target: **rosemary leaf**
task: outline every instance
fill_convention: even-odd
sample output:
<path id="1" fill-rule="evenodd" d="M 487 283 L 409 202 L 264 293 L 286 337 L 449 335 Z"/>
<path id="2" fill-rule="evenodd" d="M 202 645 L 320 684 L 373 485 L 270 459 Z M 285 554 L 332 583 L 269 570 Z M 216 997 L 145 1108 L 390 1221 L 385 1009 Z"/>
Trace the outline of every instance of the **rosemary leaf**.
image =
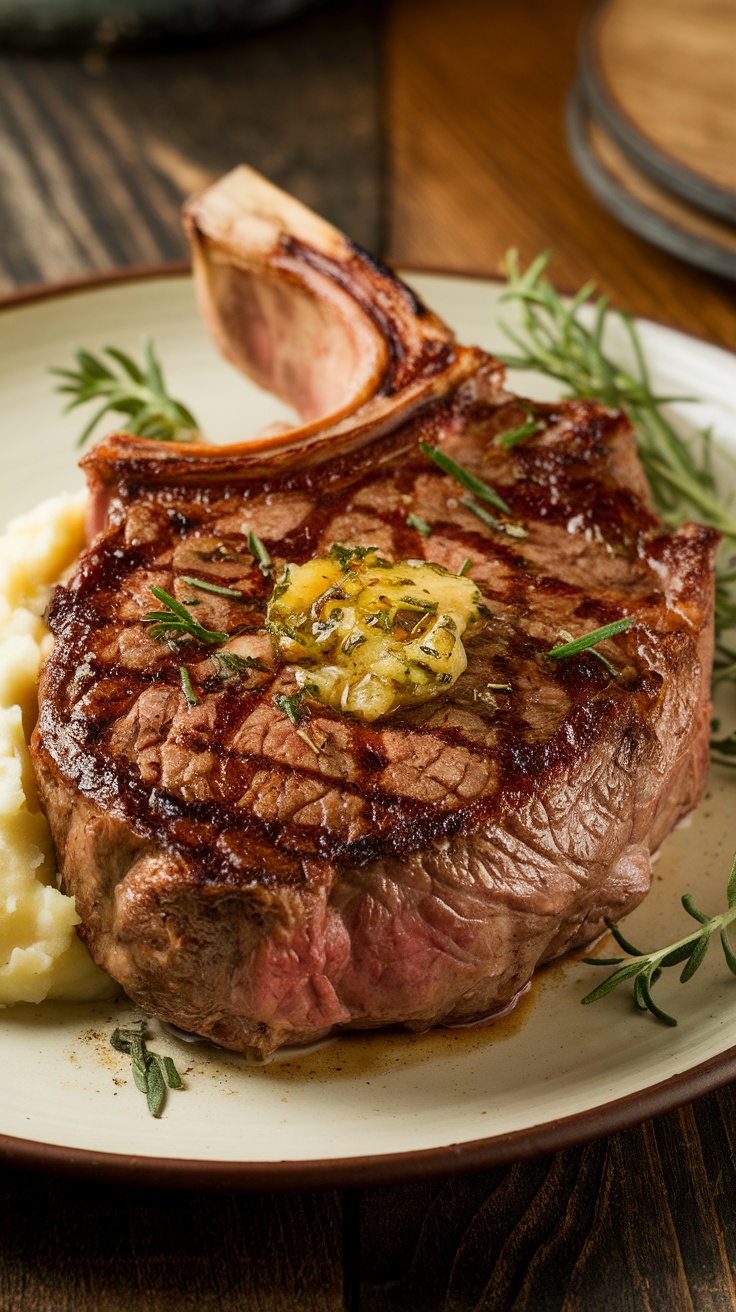
<path id="1" fill-rule="evenodd" d="M 544 427 L 538 420 L 529 419 L 517 427 L 497 435 L 497 439 L 504 448 L 509 449 L 528 438 L 535 435 Z"/>
<path id="2" fill-rule="evenodd" d="M 527 531 L 519 524 L 509 521 L 500 521 L 493 517 L 485 508 L 470 500 L 463 498 L 461 504 L 472 512 L 485 524 L 494 530 L 515 538 L 524 538 L 528 536 Z"/>
<path id="3" fill-rule="evenodd" d="M 330 559 L 337 563 L 344 572 L 349 572 L 352 560 L 363 561 L 368 556 L 377 551 L 376 546 L 348 546 L 338 543 L 333 543 L 329 552 Z M 372 562 L 372 566 L 377 563 Z"/>
<path id="4" fill-rule="evenodd" d="M 229 635 L 221 631 L 210 630 L 197 623 L 184 605 L 179 602 L 162 588 L 153 586 L 151 590 L 154 597 L 166 608 L 162 611 L 151 611 L 143 617 L 143 622 L 151 624 L 151 636 L 158 640 L 170 635 L 175 637 L 181 635 L 210 644 L 218 644 L 228 641 Z"/>
<path id="5" fill-rule="evenodd" d="M 412 512 L 406 517 L 406 524 L 416 530 L 423 536 L 427 537 L 431 535 L 432 531 L 432 527 L 423 519 Z"/>
<path id="6" fill-rule="evenodd" d="M 695 919 L 702 924 L 707 924 L 710 919 L 706 914 L 698 910 L 694 905 L 691 894 L 685 894 L 682 899 L 682 904 L 685 910 Z"/>
<path id="7" fill-rule="evenodd" d="M 186 666 L 180 665 L 179 669 L 182 687 L 189 709 L 198 705 L 198 699 L 192 687 L 190 674 Z"/>
<path id="8" fill-rule="evenodd" d="M 169 1088 L 176 1089 L 182 1089 L 184 1086 L 181 1078 L 172 1059 L 168 1056 L 163 1057 L 164 1074 Z"/>
<path id="9" fill-rule="evenodd" d="M 736 956 L 729 942 L 726 929 L 722 928 L 720 932 L 720 939 L 727 965 L 732 974 L 736 975 Z"/>
<path id="10" fill-rule="evenodd" d="M 695 973 L 704 960 L 714 929 L 712 928 L 706 928 L 695 944 L 681 973 L 680 978 L 680 983 L 686 983 Z"/>
<path id="11" fill-rule="evenodd" d="M 248 603 L 249 599 L 241 591 L 216 584 L 190 576 L 182 576 L 182 580 L 193 588 L 240 602 Z"/>
<path id="12" fill-rule="evenodd" d="M 156 1054 L 150 1054 L 151 1059 L 148 1064 L 146 1093 L 148 1110 L 152 1116 L 159 1117 L 162 1110 L 166 1091 L 166 1087 Z"/>
<path id="13" fill-rule="evenodd" d="M 472 563 L 471 558 L 466 558 L 463 564 L 458 572 L 458 577 L 463 577 L 467 574 L 471 567 Z"/>
<path id="14" fill-rule="evenodd" d="M 634 999 L 637 1007 L 646 1009 L 660 1021 L 670 1026 L 678 1024 L 676 1019 L 657 1005 L 653 999 L 651 989 L 660 977 L 664 969 L 685 963 L 679 980 L 686 984 L 701 966 L 714 935 L 718 931 L 728 969 L 736 976 L 736 956 L 728 940 L 727 927 L 736 920 L 736 899 L 722 912 L 712 918 L 697 909 L 690 894 L 685 894 L 682 899 L 683 908 L 698 921 L 698 928 L 691 934 L 672 944 L 648 953 L 640 951 L 627 941 L 616 925 L 606 922 L 616 941 L 632 960 L 627 962 L 619 958 L 585 958 L 587 964 L 606 967 L 616 965 L 617 969 L 581 1000 L 585 1004 L 599 1000 L 628 979 L 634 979 Z M 736 856 L 734 858 L 728 883 L 727 896 L 733 896 L 733 885 L 736 881 Z"/>
<path id="15" fill-rule="evenodd" d="M 432 460 L 446 473 L 452 476 L 455 480 L 481 500 L 493 506 L 502 513 L 511 515 L 512 511 L 505 501 L 489 485 L 466 470 L 442 451 L 423 442 L 419 442 L 419 449 Z"/>
<path id="16" fill-rule="evenodd" d="M 249 531 L 247 539 L 248 548 L 255 559 L 264 577 L 270 575 L 273 567 L 269 553 L 260 538 L 253 531 Z"/>
<path id="17" fill-rule="evenodd" d="M 549 651 L 548 655 L 556 660 L 576 655 L 593 647 L 597 644 L 628 629 L 633 621 L 630 617 L 626 617 L 597 629 L 588 634 L 558 646 Z"/>
<path id="18" fill-rule="evenodd" d="M 734 857 L 727 887 L 727 904 L 730 909 L 736 905 L 736 857 Z"/>

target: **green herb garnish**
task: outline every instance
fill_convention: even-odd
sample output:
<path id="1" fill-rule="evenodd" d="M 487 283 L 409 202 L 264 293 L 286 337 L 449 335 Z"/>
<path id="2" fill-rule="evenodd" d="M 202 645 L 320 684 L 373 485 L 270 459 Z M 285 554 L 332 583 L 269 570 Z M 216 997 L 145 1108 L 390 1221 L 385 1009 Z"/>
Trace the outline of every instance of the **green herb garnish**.
<path id="1" fill-rule="evenodd" d="M 219 678 L 226 683 L 239 679 L 248 670 L 253 670 L 265 672 L 265 668 L 258 658 L 247 656 L 242 656 L 236 653 L 227 651 L 222 651 L 213 654 L 211 658 L 216 668 Z"/>
<path id="2" fill-rule="evenodd" d="M 490 504 L 503 513 L 508 514 L 512 513 L 510 508 L 504 500 L 486 483 L 459 465 L 442 451 L 423 442 L 419 442 L 419 449 L 432 460 L 445 472 L 452 476 L 455 480 L 481 500 Z"/>
<path id="3" fill-rule="evenodd" d="M 610 623 L 576 639 L 573 639 L 555 647 L 547 653 L 551 658 L 561 659 L 576 655 L 594 647 L 599 643 L 628 629 L 632 623 L 632 617 L 626 617 Z"/>
<path id="4" fill-rule="evenodd" d="M 227 633 L 207 629 L 196 622 L 187 608 L 163 589 L 158 587 L 151 587 L 152 595 L 167 609 L 160 611 L 152 611 L 143 616 L 143 622 L 153 625 L 150 631 L 153 638 L 158 640 L 170 635 L 176 637 L 181 635 L 210 644 L 219 644 L 227 641 L 229 637 Z"/>
<path id="5" fill-rule="evenodd" d="M 198 704 L 198 699 L 192 687 L 190 674 L 186 666 L 182 665 L 179 668 L 182 687 L 188 706 L 191 708 Z"/>
<path id="6" fill-rule="evenodd" d="M 309 715 L 309 710 L 303 703 L 303 690 L 290 695 L 284 694 L 274 694 L 273 703 L 276 708 L 284 713 L 295 727 L 299 726 Z"/>
<path id="7" fill-rule="evenodd" d="M 141 437 L 165 441 L 188 442 L 199 436 L 197 423 L 189 410 L 180 402 L 173 400 L 167 393 L 161 367 L 150 341 L 145 346 L 143 367 L 138 366 L 131 357 L 117 348 L 108 346 L 102 350 L 122 371 L 116 374 L 102 358 L 84 349 L 76 350 L 77 370 L 53 368 L 49 371 L 63 380 L 56 388 L 57 392 L 72 396 L 64 413 L 91 402 L 104 401 L 78 438 L 78 445 L 83 445 L 105 414 L 112 412 L 125 416 L 122 430 Z"/>
<path id="8" fill-rule="evenodd" d="M 503 447 L 509 449 L 527 438 L 535 435 L 540 432 L 543 426 L 538 421 L 529 419 L 515 429 L 508 430 L 498 435 L 498 440 Z"/>
<path id="9" fill-rule="evenodd" d="M 329 553 L 329 558 L 339 565 L 344 572 L 348 572 L 352 560 L 362 561 L 369 555 L 377 551 L 376 546 L 347 546 L 336 543 L 331 546 Z M 389 563 L 381 561 L 381 567 Z"/>
<path id="10" fill-rule="evenodd" d="M 458 572 L 458 577 L 462 577 L 466 575 L 471 567 L 472 563 L 471 557 L 466 559 Z"/>
<path id="11" fill-rule="evenodd" d="M 515 250 L 506 256 L 507 287 L 501 299 L 515 304 L 521 310 L 521 325 L 518 331 L 500 323 L 518 354 L 499 357 L 512 368 L 538 371 L 562 383 L 567 397 L 593 399 L 624 411 L 632 423 L 639 455 L 649 483 L 657 512 L 666 523 L 674 527 L 693 517 L 720 530 L 728 538 L 736 541 L 736 516 L 720 495 L 713 461 L 712 436 L 710 428 L 692 429 L 688 439 L 680 435 L 667 416 L 668 403 L 694 399 L 682 396 L 660 396 L 653 391 L 641 343 L 631 315 L 610 308 L 606 295 L 594 300 L 595 286 L 589 282 L 569 301 L 559 294 L 544 275 L 551 257 L 549 252 L 543 253 L 522 273 Z M 714 680 L 736 682 L 736 654 L 722 640 L 723 631 L 736 626 L 736 600 L 730 588 L 736 579 L 733 561 L 719 564 L 716 571 L 716 652 Z M 631 360 L 627 368 L 609 357 L 602 348 L 607 325 L 613 316 L 623 327 L 631 348 Z M 736 753 L 736 736 L 732 735 L 734 748 L 732 752 L 727 738 L 712 747 L 725 758 Z M 581 316 L 584 306 L 590 317 L 585 322 Z"/>
<path id="12" fill-rule="evenodd" d="M 508 536 L 522 539 L 528 536 L 527 531 L 519 524 L 509 521 L 501 521 L 492 516 L 484 507 L 464 497 L 460 503 L 473 513 L 485 524 L 489 527 Z"/>
<path id="13" fill-rule="evenodd" d="M 297 736 L 305 742 L 316 755 L 320 755 L 323 748 L 317 745 L 309 734 L 303 727 L 303 722 L 309 718 L 310 712 L 308 707 L 302 703 L 306 687 L 291 695 L 277 694 L 273 696 L 273 704 L 285 714 L 295 729 Z M 309 689 L 316 689 L 316 685 L 310 684 Z"/>
<path id="14" fill-rule="evenodd" d="M 187 575 L 182 577 L 182 581 L 196 589 L 240 602 L 247 602 L 250 600 L 241 591 L 219 585 Z"/>
<path id="15" fill-rule="evenodd" d="M 616 942 L 632 960 L 621 958 L 585 958 L 586 964 L 618 967 L 601 984 L 582 999 L 583 1004 L 595 1002 L 629 979 L 633 980 L 634 1000 L 638 1010 L 649 1010 L 657 1019 L 670 1026 L 678 1024 L 675 1018 L 657 1006 L 653 1000 L 651 990 L 665 968 L 685 963 L 680 976 L 680 982 L 687 982 L 703 962 L 714 933 L 718 931 L 727 966 L 736 976 L 736 955 L 728 940 L 726 929 L 736 918 L 736 856 L 732 866 L 727 888 L 727 910 L 711 918 L 696 907 L 690 894 L 685 894 L 680 901 L 687 913 L 700 923 L 701 928 L 690 935 L 662 949 L 647 953 L 642 952 L 625 939 L 616 925 L 606 919 L 607 925 Z"/>
<path id="16" fill-rule="evenodd" d="M 412 512 L 406 517 L 406 524 L 416 530 L 423 536 L 427 537 L 431 535 L 432 531 L 432 527 L 424 519 Z"/>
<path id="17" fill-rule="evenodd" d="M 183 1089 L 183 1083 L 174 1063 L 170 1057 L 163 1057 L 147 1049 L 146 1021 L 141 1021 L 138 1028 L 116 1028 L 110 1039 L 111 1045 L 118 1051 L 131 1057 L 133 1078 L 137 1088 L 146 1096 L 148 1110 L 152 1116 L 159 1117 L 163 1109 L 166 1093 L 166 1086 L 172 1089 Z"/>
<path id="18" fill-rule="evenodd" d="M 273 565 L 269 554 L 260 538 L 253 531 L 249 531 L 247 539 L 248 548 L 256 561 L 263 575 L 268 576 L 272 571 Z"/>

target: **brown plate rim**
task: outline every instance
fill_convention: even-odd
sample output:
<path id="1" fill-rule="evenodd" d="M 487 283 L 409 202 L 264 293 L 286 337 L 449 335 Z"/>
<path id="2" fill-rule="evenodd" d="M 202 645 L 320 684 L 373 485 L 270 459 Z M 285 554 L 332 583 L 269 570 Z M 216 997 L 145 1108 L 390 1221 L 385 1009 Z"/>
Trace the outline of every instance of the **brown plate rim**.
<path id="1" fill-rule="evenodd" d="M 717 1089 L 736 1078 L 736 1045 L 701 1063 L 646 1088 L 579 1113 L 511 1133 L 428 1149 L 346 1158 L 267 1162 L 191 1159 L 114 1153 L 76 1148 L 0 1134 L 0 1160 L 22 1168 L 45 1172 L 51 1170 L 85 1179 L 162 1188 L 245 1190 L 278 1190 L 304 1188 L 358 1188 L 426 1180 L 486 1169 L 567 1149 L 628 1128 L 665 1113 Z M 34 285 L 0 296 L 0 312 L 56 298 L 121 284 L 187 275 L 190 265 L 184 261 L 153 266 L 139 266 L 86 274 L 60 282 Z M 491 275 L 415 266 L 409 271 L 492 282 L 500 280 Z"/>
<path id="2" fill-rule="evenodd" d="M 85 272 L 66 279 L 48 282 L 30 284 L 0 294 L 0 313 L 68 295 L 80 294 L 120 284 L 164 278 L 185 277 L 191 273 L 191 264 L 187 259 L 153 264 L 133 265 L 105 270 Z M 382 263 L 400 275 L 436 275 L 441 277 L 500 283 L 505 280 L 500 274 L 477 268 L 461 269 L 428 263 L 397 262 L 381 256 Z M 654 324 L 677 332 L 731 355 L 736 354 L 730 347 L 713 335 L 678 326 L 664 318 L 634 313 L 637 320 Z M 555 280 L 555 287 L 565 296 L 573 297 L 578 289 Z M 611 307 L 615 311 L 617 307 L 614 303 Z"/>
<path id="3" fill-rule="evenodd" d="M 665 152 L 644 134 L 619 104 L 601 68 L 597 53 L 597 36 L 606 10 L 610 7 L 612 0 L 599 0 L 581 27 L 579 39 L 578 74 L 584 86 L 586 95 L 596 114 L 620 146 L 640 168 L 667 189 L 700 208 L 733 223 L 736 219 L 736 194 L 724 187 L 707 179 Z"/>

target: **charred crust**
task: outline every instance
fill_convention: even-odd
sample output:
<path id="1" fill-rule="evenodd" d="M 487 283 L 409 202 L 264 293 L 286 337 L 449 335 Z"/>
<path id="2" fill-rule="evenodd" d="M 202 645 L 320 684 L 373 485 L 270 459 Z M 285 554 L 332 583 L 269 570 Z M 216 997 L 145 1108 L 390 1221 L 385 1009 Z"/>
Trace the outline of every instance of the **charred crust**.
<path id="1" fill-rule="evenodd" d="M 713 558 L 719 535 L 691 526 L 666 534 L 647 506 L 620 478 L 621 460 L 635 461 L 628 427 L 618 416 L 589 402 L 534 406 L 546 423 L 542 432 L 506 453 L 493 443 L 517 403 L 478 408 L 458 448 L 455 404 L 451 399 L 360 453 L 337 458 L 319 478 L 309 469 L 260 483 L 148 485 L 138 460 L 119 485 L 120 517 L 82 558 L 73 581 L 56 589 L 48 614 L 56 645 L 46 669 L 37 744 L 58 775 L 93 804 L 125 821 L 135 835 L 188 864 L 202 887 L 240 887 L 301 880 L 309 860 L 356 866 L 382 858 L 403 858 L 433 841 L 498 822 L 510 807 L 601 750 L 611 750 L 630 769 L 646 725 L 656 718 L 668 672 L 680 667 L 685 650 L 693 663 L 700 631 L 710 623 Z M 173 591 L 172 547 L 215 537 L 225 545 L 227 563 L 207 562 L 212 575 L 239 562 L 252 590 L 252 610 L 222 601 L 216 624 L 231 633 L 263 633 L 263 603 L 270 589 L 247 549 L 247 530 L 255 521 L 275 561 L 304 561 L 359 524 L 358 539 L 375 534 L 397 555 L 421 552 L 444 563 L 471 555 L 495 619 L 468 648 L 469 669 L 446 697 L 420 713 L 402 712 L 376 727 L 347 726 L 343 717 L 316 707 L 328 754 L 316 756 L 286 732 L 271 749 L 273 675 L 256 689 L 223 687 L 208 668 L 196 676 L 201 722 L 180 704 L 180 664 L 196 667 L 208 656 L 197 643 L 152 643 L 144 623 L 152 576 Z M 530 533 L 524 543 L 491 531 L 457 506 L 463 492 L 417 452 L 417 440 L 441 441 L 499 490 Z M 623 609 L 637 620 L 611 651 L 620 672 L 615 680 L 591 653 L 557 663 L 546 656 L 566 617 L 593 629 L 620 616 Z M 155 745 L 146 756 L 120 745 L 121 726 L 151 687 L 169 691 L 180 710 L 161 730 L 166 769 Z M 305 498 L 302 524 L 267 522 L 282 493 Z M 409 733 L 423 765 L 413 772 L 397 756 L 393 738 Z M 418 544 L 405 522 L 411 507 L 432 520 L 432 535 Z M 476 698 L 485 680 L 513 685 L 502 707 Z M 688 616 L 670 610 L 661 584 L 665 574 L 690 606 Z M 151 530 L 147 541 L 126 546 L 126 526 L 133 517 Z M 460 792 L 444 791 L 439 783 L 447 769 L 461 772 Z M 265 715 L 263 738 L 249 740 L 245 727 Z M 280 789 L 294 791 L 294 804 L 278 800 Z"/>

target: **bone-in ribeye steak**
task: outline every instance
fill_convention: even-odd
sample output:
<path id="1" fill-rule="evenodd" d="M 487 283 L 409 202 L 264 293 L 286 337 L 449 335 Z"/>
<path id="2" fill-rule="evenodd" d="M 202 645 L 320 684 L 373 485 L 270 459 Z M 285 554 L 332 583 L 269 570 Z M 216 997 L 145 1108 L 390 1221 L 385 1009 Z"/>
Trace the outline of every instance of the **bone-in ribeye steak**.
<path id="1" fill-rule="evenodd" d="M 55 838 L 63 887 L 77 899 L 82 935 L 93 956 L 146 1010 L 234 1049 L 262 1054 L 342 1028 L 466 1021 L 507 1005 L 539 965 L 590 940 L 640 902 L 650 884 L 650 854 L 702 794 L 708 754 L 714 531 L 692 525 L 668 532 L 653 515 L 629 426 L 621 415 L 586 401 L 534 407 L 540 431 L 506 450 L 494 437 L 523 423 L 529 411 L 503 389 L 503 368 L 481 350 L 466 348 L 392 276 L 332 228 L 243 168 L 189 204 L 186 214 L 202 311 L 215 340 L 234 363 L 292 404 L 301 421 L 239 446 L 167 445 L 118 434 L 101 442 L 83 461 L 91 487 L 91 541 L 70 581 L 57 588 L 49 613 L 56 644 L 43 672 L 34 754 L 41 797 Z M 391 560 L 425 558 L 457 573 L 467 557 L 491 617 L 467 644 L 468 669 L 447 693 L 368 725 L 314 703 L 308 728 L 323 750 L 315 753 L 272 698 L 295 690 L 293 669 L 274 659 L 263 610 L 273 585 L 247 548 L 250 530 L 260 536 L 278 569 L 328 552 L 333 543 L 374 545 Z M 229 649 L 259 659 L 239 680 L 223 681 L 204 643 L 158 641 L 142 618 L 153 608 L 152 585 L 201 604 L 192 612 L 204 627 L 236 634 Z M 436 445 L 499 491 L 529 535 L 518 539 L 487 526 L 461 503 L 468 493 L 417 449 L 419 440 Z M 555 662 L 547 654 L 565 630 L 577 637 L 624 615 L 634 623 L 599 649 L 619 670 L 616 678 L 589 652 Z M 243 591 L 245 603 L 191 589 L 187 575 Z M 188 669 L 198 704 L 189 706 L 179 673 Z M 433 527 L 427 538 L 406 523 L 412 511 Z"/>

